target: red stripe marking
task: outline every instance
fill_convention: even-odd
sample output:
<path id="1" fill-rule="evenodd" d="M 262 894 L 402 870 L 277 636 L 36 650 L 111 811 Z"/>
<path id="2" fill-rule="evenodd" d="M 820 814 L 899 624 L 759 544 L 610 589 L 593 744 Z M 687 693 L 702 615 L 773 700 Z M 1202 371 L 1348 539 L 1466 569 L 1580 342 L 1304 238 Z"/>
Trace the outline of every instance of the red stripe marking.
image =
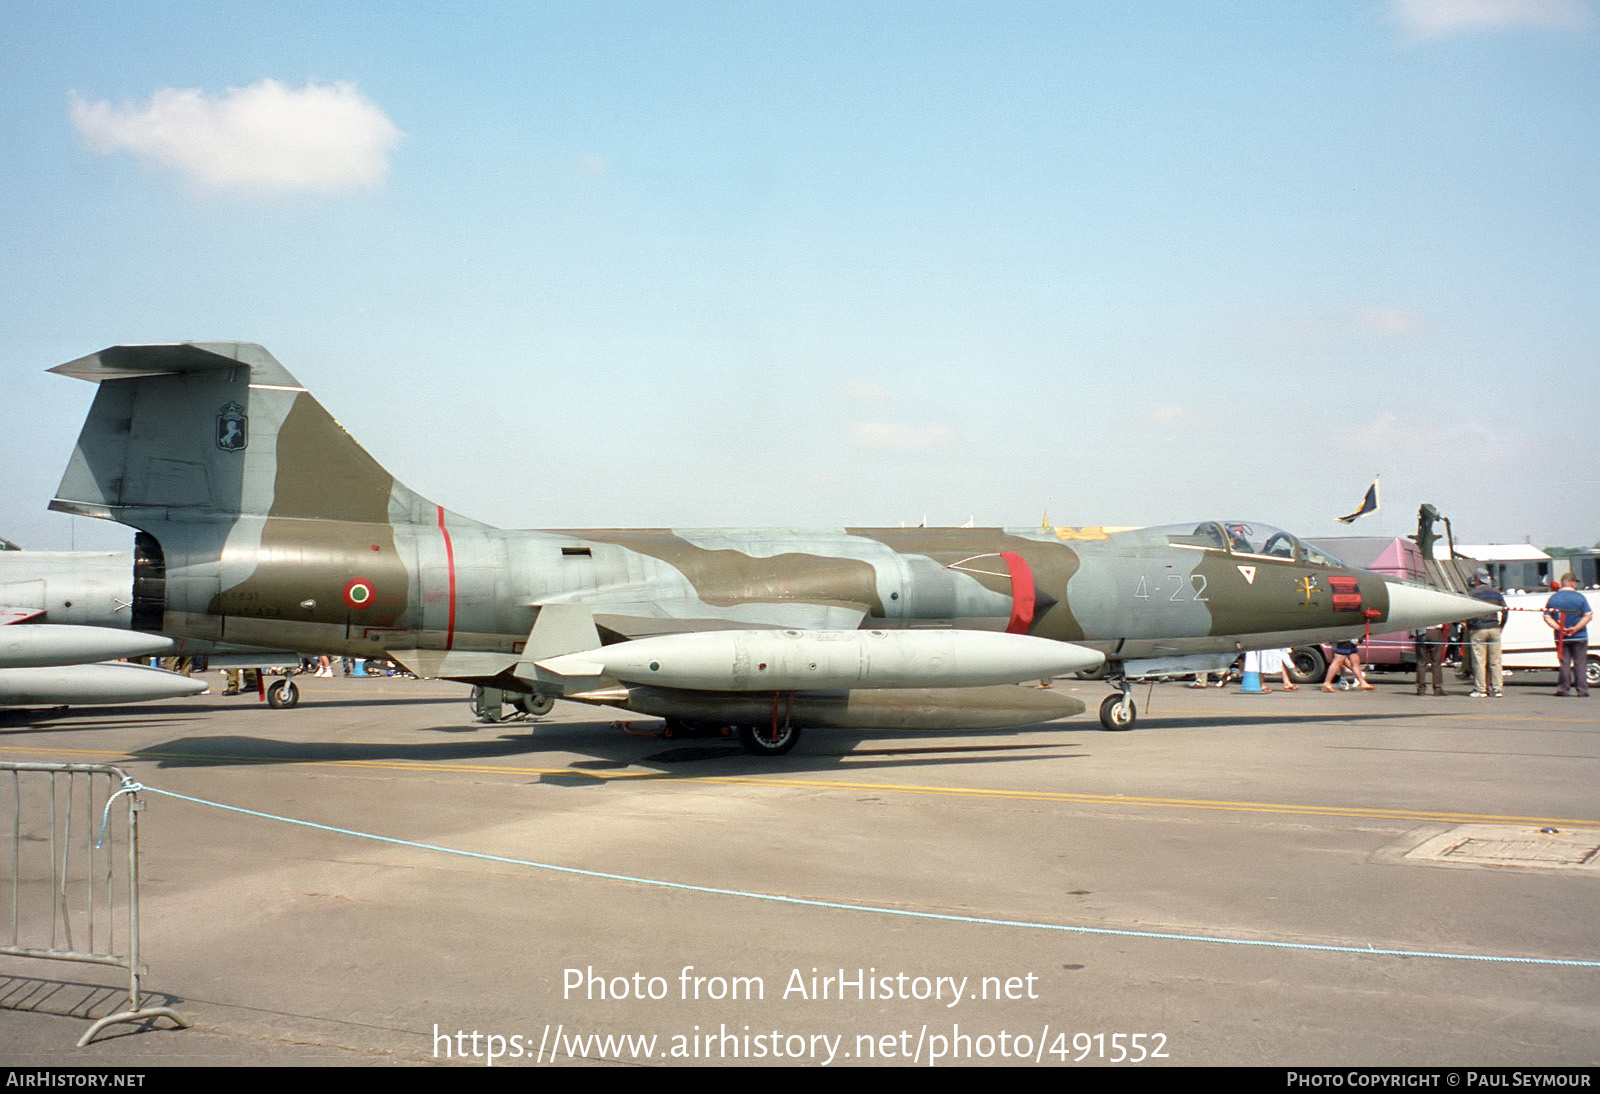
<path id="1" fill-rule="evenodd" d="M 452 541 L 445 523 L 445 511 L 441 504 L 438 508 L 438 524 L 443 537 L 447 562 L 448 586 L 448 606 L 446 650 L 452 649 L 456 615 L 456 575 Z"/>
<path id="2" fill-rule="evenodd" d="M 1001 557 L 1006 564 L 1012 586 L 1013 606 L 1012 613 L 1006 629 L 1007 633 L 1026 634 L 1033 621 L 1036 604 L 1035 587 L 1031 570 L 1024 558 L 1015 552 L 1002 552 Z"/>

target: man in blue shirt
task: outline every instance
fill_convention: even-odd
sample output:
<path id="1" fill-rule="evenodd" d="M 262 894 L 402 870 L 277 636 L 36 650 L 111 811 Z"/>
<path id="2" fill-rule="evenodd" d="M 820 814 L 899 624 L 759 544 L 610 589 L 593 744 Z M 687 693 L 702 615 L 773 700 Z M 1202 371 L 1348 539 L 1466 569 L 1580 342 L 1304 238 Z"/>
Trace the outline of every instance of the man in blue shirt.
<path id="1" fill-rule="evenodd" d="M 1577 578 L 1570 573 L 1561 578 L 1561 589 L 1548 598 L 1543 615 L 1555 633 L 1559 654 L 1559 681 L 1556 695 L 1564 697 L 1573 694 L 1575 684 L 1577 696 L 1585 697 L 1589 695 L 1587 676 L 1587 627 L 1593 617 L 1593 610 L 1587 598 L 1577 590 Z"/>

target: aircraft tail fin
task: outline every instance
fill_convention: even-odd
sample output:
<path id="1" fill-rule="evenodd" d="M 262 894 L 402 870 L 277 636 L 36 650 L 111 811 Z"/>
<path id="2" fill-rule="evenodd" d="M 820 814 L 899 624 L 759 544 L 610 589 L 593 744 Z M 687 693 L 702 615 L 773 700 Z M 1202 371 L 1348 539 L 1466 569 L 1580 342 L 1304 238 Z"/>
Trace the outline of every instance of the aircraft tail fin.
<path id="1" fill-rule="evenodd" d="M 50 370 L 100 385 L 51 509 L 114 520 L 142 529 L 150 523 L 223 520 L 235 516 L 398 523 L 438 523 L 442 510 L 400 483 L 371 457 L 270 353 L 254 343 L 200 342 L 159 345 L 114 346 Z M 451 514 L 452 524 L 472 523 Z"/>

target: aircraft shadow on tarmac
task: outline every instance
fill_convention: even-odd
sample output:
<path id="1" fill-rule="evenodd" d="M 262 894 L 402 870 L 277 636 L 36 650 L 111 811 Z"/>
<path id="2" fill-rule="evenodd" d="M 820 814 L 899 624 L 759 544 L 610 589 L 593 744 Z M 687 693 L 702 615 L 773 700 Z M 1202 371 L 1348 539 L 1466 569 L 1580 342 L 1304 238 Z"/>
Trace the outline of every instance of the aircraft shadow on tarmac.
<path id="1" fill-rule="evenodd" d="M 133 708 L 96 708 L 55 711 L 20 710 L 0 712 L 0 737 L 18 736 L 37 733 L 122 731 L 168 725 L 179 727 L 191 720 L 185 714 L 166 718 L 153 718 L 150 711 Z"/>
<path id="2" fill-rule="evenodd" d="M 214 695 L 166 706 L 150 703 L 132 705 L 41 707 L 0 710 L 0 732 L 16 728 L 94 730 L 132 724 L 147 726 L 154 724 L 152 715 L 166 714 L 174 721 L 218 714 L 257 713 L 273 717 L 294 718 L 296 712 L 274 710 L 253 696 L 229 697 Z M 407 706 L 467 703 L 465 696 L 352 696 L 348 698 L 309 697 L 304 703 L 319 709 L 366 708 L 401 705 Z"/>
<path id="3" fill-rule="evenodd" d="M 1126 737 L 1106 734 L 1093 722 L 979 731 L 950 731 L 951 744 L 937 743 L 937 734 L 922 730 L 898 739 L 890 734 L 842 729 L 811 730 L 795 751 L 780 757 L 750 756 L 734 739 L 718 735 L 666 738 L 653 734 L 625 733 L 612 722 L 527 722 L 530 732 L 505 732 L 510 726 L 430 726 L 419 731 L 452 734 L 452 739 L 416 742 L 317 742 L 242 735 L 183 737 L 137 749 L 129 755 L 165 768 L 347 762 L 458 763 L 519 758 L 537 765 L 546 754 L 579 755 L 587 758 L 559 760 L 564 770 L 540 772 L 542 783 L 592 786 L 609 780 L 611 773 L 646 767 L 660 777 L 799 774 L 841 769 L 862 770 L 1085 757 L 1088 742 L 1111 743 Z M 1414 717 L 1404 713 L 1337 713 L 1291 716 L 1263 714 L 1230 714 L 1225 721 L 1185 715 L 1148 717 L 1134 735 L 1161 730 L 1211 731 L 1223 727 L 1279 726 L 1289 731 L 1308 724 L 1380 724 Z M 462 738 L 454 734 L 474 731 L 485 733 L 501 730 L 492 737 Z"/>
<path id="4" fill-rule="evenodd" d="M 1040 757 L 1075 758 L 1079 744 L 1040 738 L 1038 729 L 960 732 L 961 744 L 931 744 L 926 733 L 918 733 L 915 743 L 896 744 L 890 736 L 841 730 L 814 731 L 795 752 L 774 758 L 750 755 L 731 738 L 716 736 L 676 738 L 624 734 L 612 722 L 542 724 L 534 734 L 501 734 L 489 739 L 457 739 L 414 743 L 305 742 L 239 735 L 179 738 L 133 750 L 128 755 L 167 768 L 292 764 L 387 762 L 442 764 L 521 758 L 537 765 L 545 753 L 580 754 L 587 759 L 561 760 L 564 770 L 541 772 L 541 781 L 561 785 L 595 785 L 609 780 L 611 773 L 635 768 L 632 778 L 702 776 L 707 774 L 780 775 L 849 768 L 900 767 L 1022 760 Z M 995 738 L 994 743 L 972 744 L 973 737 Z M 654 770 L 655 776 L 637 774 L 640 767 Z"/>

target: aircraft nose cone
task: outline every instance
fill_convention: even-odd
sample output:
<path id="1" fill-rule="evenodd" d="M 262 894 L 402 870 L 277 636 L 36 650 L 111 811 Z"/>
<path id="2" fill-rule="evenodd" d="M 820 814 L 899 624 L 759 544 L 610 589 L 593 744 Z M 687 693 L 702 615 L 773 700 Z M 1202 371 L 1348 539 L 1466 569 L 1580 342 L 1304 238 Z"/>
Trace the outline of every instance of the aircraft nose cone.
<path id="1" fill-rule="evenodd" d="M 1459 622 L 1484 616 L 1495 610 L 1484 602 L 1471 597 L 1404 582 L 1386 581 L 1390 609 L 1386 621 L 1395 630 L 1413 630 L 1446 623 Z"/>

